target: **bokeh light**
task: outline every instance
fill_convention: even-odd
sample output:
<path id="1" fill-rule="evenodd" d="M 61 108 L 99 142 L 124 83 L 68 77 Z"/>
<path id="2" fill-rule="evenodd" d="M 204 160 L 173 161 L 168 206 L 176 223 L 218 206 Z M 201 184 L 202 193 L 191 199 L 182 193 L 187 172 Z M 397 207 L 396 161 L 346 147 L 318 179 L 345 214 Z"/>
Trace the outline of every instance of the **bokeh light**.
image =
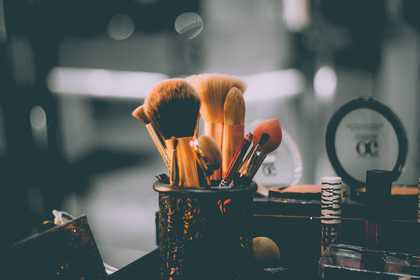
<path id="1" fill-rule="evenodd" d="M 319 68 L 314 77 L 314 88 L 316 97 L 322 101 L 328 101 L 334 98 L 336 90 L 337 84 L 337 78 L 336 73 L 332 67 L 328 66 L 323 66 Z"/>
<path id="2" fill-rule="evenodd" d="M 202 31 L 204 27 L 203 21 L 201 17 L 197 14 L 192 12 L 181 13 L 176 19 L 175 22 L 174 27 L 177 33 L 188 39 L 192 39 L 198 36 Z"/>
<path id="3" fill-rule="evenodd" d="M 135 29 L 135 27 L 133 19 L 129 16 L 125 14 L 115 14 L 111 19 L 108 25 L 107 30 L 108 36 L 115 40 L 124 40 L 128 38 L 134 33 Z"/>

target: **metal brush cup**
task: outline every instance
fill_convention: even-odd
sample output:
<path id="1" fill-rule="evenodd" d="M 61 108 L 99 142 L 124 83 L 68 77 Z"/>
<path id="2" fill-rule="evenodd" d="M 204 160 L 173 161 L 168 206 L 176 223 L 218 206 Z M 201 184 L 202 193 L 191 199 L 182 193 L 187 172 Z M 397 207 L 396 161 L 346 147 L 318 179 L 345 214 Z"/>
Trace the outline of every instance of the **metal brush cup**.
<path id="1" fill-rule="evenodd" d="M 159 193 L 159 209 L 157 227 L 157 240 L 160 247 L 161 269 L 161 280 L 172 280 L 181 279 L 185 280 L 208 279 L 243 279 L 246 269 L 250 267 L 252 238 L 251 234 L 252 214 L 252 203 L 253 195 L 256 190 L 256 183 L 245 186 L 239 186 L 232 188 L 221 188 L 217 187 L 205 188 L 178 188 L 157 181 L 152 188 Z"/>

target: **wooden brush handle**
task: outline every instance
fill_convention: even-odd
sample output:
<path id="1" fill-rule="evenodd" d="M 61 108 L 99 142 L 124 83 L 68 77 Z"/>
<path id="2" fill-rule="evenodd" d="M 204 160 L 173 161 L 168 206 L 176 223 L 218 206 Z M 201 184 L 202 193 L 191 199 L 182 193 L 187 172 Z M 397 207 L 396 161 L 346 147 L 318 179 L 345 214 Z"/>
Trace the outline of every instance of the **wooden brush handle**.
<path id="1" fill-rule="evenodd" d="M 222 156 L 222 172 L 223 176 L 227 175 L 229 169 L 230 163 L 237 149 L 241 144 L 244 138 L 244 125 L 227 125 L 225 124 L 223 129 Z"/>
<path id="2" fill-rule="evenodd" d="M 183 137 L 177 139 L 178 141 L 176 152 L 177 162 L 178 162 L 179 180 L 179 186 L 184 187 L 199 187 L 200 183 L 197 166 L 192 148 L 189 143 L 193 137 Z"/>
<path id="3" fill-rule="evenodd" d="M 251 181 L 254 177 L 258 171 L 265 159 L 267 155 L 267 154 L 262 152 L 253 162 L 249 172 L 247 175 L 248 179 Z"/>
<path id="4" fill-rule="evenodd" d="M 252 142 L 249 138 L 247 139 L 243 139 L 243 140 L 240 146 L 238 146 L 236 151 L 232 158 L 228 168 L 225 175 L 224 175 L 220 185 L 223 186 L 229 186 L 232 180 L 234 175 L 237 173 L 248 150 Z"/>
<path id="5" fill-rule="evenodd" d="M 215 141 L 220 150 L 221 151 L 222 151 L 223 141 L 223 132 L 224 128 L 223 123 L 217 123 L 205 122 L 204 127 L 204 134 L 213 138 Z M 212 180 L 220 180 L 222 176 L 221 169 L 216 169 L 211 177 Z"/>
<path id="6" fill-rule="evenodd" d="M 163 141 L 151 123 L 147 124 L 145 126 L 153 143 L 158 151 L 166 166 L 169 171 L 170 168 L 170 164 L 168 154 L 167 154 L 165 145 Z"/>
<path id="7" fill-rule="evenodd" d="M 200 182 L 200 186 L 210 186 L 211 184 L 210 179 L 211 178 L 207 177 L 207 173 L 209 170 L 208 166 L 202 158 L 200 154 L 200 152 L 198 146 L 193 146 L 192 148 L 194 156 L 194 158 L 198 167 L 198 173 Z"/>
<path id="8" fill-rule="evenodd" d="M 255 154 L 259 148 L 259 146 L 258 144 L 254 144 L 251 149 L 246 155 L 240 166 L 238 168 L 238 172 L 240 176 L 244 175 L 247 171 L 249 167 L 251 161 Z"/>
<path id="9" fill-rule="evenodd" d="M 168 171 L 171 185 L 175 186 L 179 185 L 178 177 L 179 179 L 178 173 L 179 175 L 178 166 L 176 152 L 177 144 L 177 140 L 174 136 L 173 138 L 166 140 L 165 141 L 166 147 L 168 154 L 169 159 L 170 167 Z"/>

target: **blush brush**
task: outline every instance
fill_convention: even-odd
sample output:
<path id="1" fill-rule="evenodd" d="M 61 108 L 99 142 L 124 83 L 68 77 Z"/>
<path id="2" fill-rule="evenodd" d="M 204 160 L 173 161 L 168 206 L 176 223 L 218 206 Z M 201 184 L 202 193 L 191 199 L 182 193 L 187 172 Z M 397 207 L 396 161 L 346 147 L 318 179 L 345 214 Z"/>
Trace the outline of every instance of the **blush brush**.
<path id="1" fill-rule="evenodd" d="M 281 143 L 282 139 L 282 132 L 280 122 L 278 119 L 270 119 L 260 123 L 254 131 L 254 145 L 259 142 L 259 147 L 254 154 L 250 157 L 246 171 L 242 175 L 247 178 L 247 181 L 251 181 L 255 175 L 262 164 L 267 155 L 277 149 Z M 268 134 L 268 139 L 265 143 L 261 144 L 261 139 L 266 138 Z"/>

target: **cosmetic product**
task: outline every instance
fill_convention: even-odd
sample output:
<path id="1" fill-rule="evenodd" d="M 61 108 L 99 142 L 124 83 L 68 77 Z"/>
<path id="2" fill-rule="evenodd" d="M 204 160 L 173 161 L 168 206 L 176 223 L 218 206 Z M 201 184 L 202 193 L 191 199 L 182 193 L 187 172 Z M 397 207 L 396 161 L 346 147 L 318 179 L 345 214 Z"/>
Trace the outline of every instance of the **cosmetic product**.
<path id="1" fill-rule="evenodd" d="M 407 135 L 402 123 L 398 117 L 389 107 L 373 98 L 369 97 L 362 97 L 350 101 L 341 106 L 333 115 L 328 123 L 326 135 L 326 149 L 329 160 L 336 174 L 342 178 L 344 183 L 349 187 L 349 193 L 352 200 L 360 201 L 363 200 L 366 175 L 367 170 L 376 169 L 387 170 L 391 171 L 392 180 L 395 181 L 399 178 L 406 162 L 408 149 Z"/>
<path id="2" fill-rule="evenodd" d="M 384 170 L 368 170 L 366 177 L 366 218 L 364 222 L 365 247 L 370 250 L 379 250 L 384 248 L 383 235 L 382 231 L 384 224 L 387 220 L 389 215 L 389 200 L 391 195 L 392 177 L 392 172 Z M 377 256 L 377 254 L 365 252 L 362 256 L 362 263 L 365 268 L 372 270 L 383 271 L 385 266 L 385 259 Z"/>
<path id="3" fill-rule="evenodd" d="M 368 170 L 366 177 L 366 218 L 364 227 L 366 242 L 366 247 L 373 249 L 380 249 L 382 246 L 381 232 L 383 225 L 389 214 L 389 202 L 391 195 L 391 188 L 393 180 L 391 171 L 381 170 Z"/>
<path id="4" fill-rule="evenodd" d="M 191 140 L 190 144 L 193 149 L 195 158 L 196 161 L 202 171 L 206 181 L 206 186 L 211 186 L 212 184 L 211 180 L 211 176 L 215 170 L 220 169 L 221 165 L 222 158 L 221 153 L 214 140 L 210 137 L 205 135 L 198 136 L 198 139 Z"/>
<path id="5" fill-rule="evenodd" d="M 234 155 L 235 151 L 240 144 L 243 140 L 244 136 L 245 105 L 243 94 L 238 88 L 234 87 L 229 90 L 224 105 L 224 125 L 223 130 L 222 153 L 223 164 L 222 165 L 222 172 L 224 178 L 227 174 L 231 160 Z"/>
<path id="6" fill-rule="evenodd" d="M 223 137 L 224 115 L 224 105 L 228 92 L 235 86 L 241 93 L 245 92 L 246 86 L 241 80 L 233 76 L 222 74 L 200 74 L 198 75 L 194 75 L 187 78 L 188 82 L 194 87 L 200 98 L 201 102 L 201 106 L 200 113 L 204 121 L 204 134 L 213 138 L 222 152 L 223 147 Z M 220 180 L 222 176 L 221 170 L 216 170 L 212 178 L 214 180 Z"/>
<path id="7" fill-rule="evenodd" d="M 323 256 L 328 246 L 333 243 L 337 243 L 339 240 L 339 233 L 340 229 L 342 212 L 341 211 L 342 185 L 342 179 L 339 177 L 323 177 L 321 181 L 321 215 L 320 219 L 321 223 L 321 256 Z"/>
<path id="8" fill-rule="evenodd" d="M 277 244 L 271 239 L 267 237 L 263 237 L 259 236 L 260 237 L 254 237 L 252 241 L 252 249 L 253 255 L 258 265 L 264 268 L 271 267 L 278 267 L 280 262 L 280 250 Z"/>
<path id="9" fill-rule="evenodd" d="M 225 175 L 222 180 L 220 184 L 221 187 L 226 187 L 230 185 L 233 179 L 233 178 L 238 171 L 238 169 L 247 153 L 249 148 L 252 143 L 253 134 L 252 133 L 248 133 L 242 141 L 241 145 L 237 147 L 237 149 L 235 153 L 231 159 L 231 161 Z"/>
<path id="10" fill-rule="evenodd" d="M 179 184 L 185 187 L 196 187 L 200 185 L 197 167 L 192 149 L 190 143 L 196 133 L 200 107 L 200 101 L 194 89 L 183 79 L 170 79 L 158 83 L 151 91 L 145 101 L 145 112 L 156 125 L 167 143 L 171 142 L 172 137 L 177 138 L 177 143 L 176 154 Z"/>
<path id="11" fill-rule="evenodd" d="M 260 167 L 267 155 L 277 149 L 281 142 L 282 138 L 282 133 L 280 124 L 279 120 L 275 119 L 270 119 L 262 122 L 258 125 L 254 131 L 254 146 L 259 148 L 254 149 L 251 155 L 241 171 L 242 177 L 246 178 L 246 181 L 251 181 Z M 268 137 L 265 143 L 260 143 L 263 136 Z"/>
<path id="12" fill-rule="evenodd" d="M 238 177 L 244 179 L 249 173 L 252 167 L 252 163 L 261 151 L 263 145 L 264 145 L 269 141 L 270 135 L 266 133 L 263 133 L 259 139 L 259 140 L 254 142 L 255 138 L 253 138 L 253 146 L 245 157 L 245 158 L 239 168 L 238 175 Z"/>

